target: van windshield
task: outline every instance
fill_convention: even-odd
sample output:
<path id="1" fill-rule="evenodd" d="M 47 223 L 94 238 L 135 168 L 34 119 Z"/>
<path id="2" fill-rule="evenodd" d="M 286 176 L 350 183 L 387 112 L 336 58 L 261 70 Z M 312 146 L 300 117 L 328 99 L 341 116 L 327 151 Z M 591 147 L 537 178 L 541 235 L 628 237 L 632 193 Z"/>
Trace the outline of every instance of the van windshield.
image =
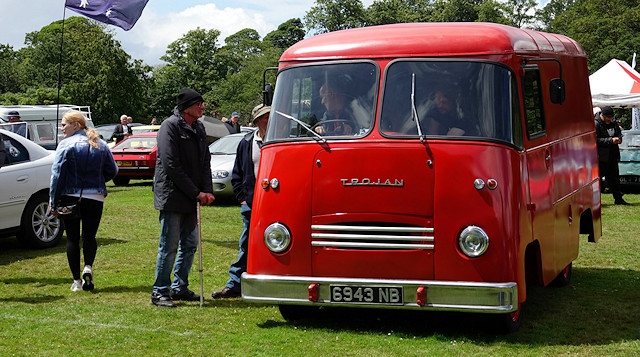
<path id="1" fill-rule="evenodd" d="M 493 63 L 486 62 L 456 61 L 412 60 L 410 61 L 397 61 L 389 65 L 386 72 L 380 117 L 380 132 L 387 137 L 403 137 L 430 136 L 457 138 L 469 137 L 493 139 L 518 145 L 519 132 L 515 88 L 515 82 L 511 73 L 506 67 Z"/>
<path id="2" fill-rule="evenodd" d="M 337 139 L 352 139 L 364 136 L 372 130 L 376 99 L 378 78 L 377 66 L 372 62 L 361 62 L 292 67 L 284 70 L 278 75 L 267 133 L 265 138 L 266 142 L 285 139 L 319 137 Z"/>

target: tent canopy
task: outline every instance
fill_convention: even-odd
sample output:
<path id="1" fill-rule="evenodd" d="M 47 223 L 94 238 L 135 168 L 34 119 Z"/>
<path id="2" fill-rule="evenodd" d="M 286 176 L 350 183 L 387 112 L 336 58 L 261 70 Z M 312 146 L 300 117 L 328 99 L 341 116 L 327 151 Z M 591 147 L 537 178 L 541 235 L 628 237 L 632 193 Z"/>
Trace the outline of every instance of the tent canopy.
<path id="1" fill-rule="evenodd" d="M 608 106 L 626 108 L 640 108 L 640 74 L 624 61 L 616 59 L 612 60 L 589 77 L 593 106 L 598 107 Z"/>

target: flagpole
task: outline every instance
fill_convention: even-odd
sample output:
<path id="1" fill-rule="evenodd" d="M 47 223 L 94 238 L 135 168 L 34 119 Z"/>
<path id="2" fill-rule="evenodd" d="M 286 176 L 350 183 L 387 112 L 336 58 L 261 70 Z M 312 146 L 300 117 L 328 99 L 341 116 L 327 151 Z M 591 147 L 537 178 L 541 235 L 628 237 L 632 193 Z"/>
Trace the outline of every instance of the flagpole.
<path id="1" fill-rule="evenodd" d="M 63 55 L 64 33 L 64 26 L 66 15 L 66 3 L 63 9 L 63 14 L 61 34 L 60 52 L 59 59 L 59 66 L 57 82 L 57 89 L 56 112 L 56 132 L 55 136 L 56 140 L 56 148 L 58 144 L 58 139 L 59 137 L 57 131 L 60 125 L 60 118 L 59 114 L 60 110 L 60 96 L 62 77 L 62 67 Z"/>

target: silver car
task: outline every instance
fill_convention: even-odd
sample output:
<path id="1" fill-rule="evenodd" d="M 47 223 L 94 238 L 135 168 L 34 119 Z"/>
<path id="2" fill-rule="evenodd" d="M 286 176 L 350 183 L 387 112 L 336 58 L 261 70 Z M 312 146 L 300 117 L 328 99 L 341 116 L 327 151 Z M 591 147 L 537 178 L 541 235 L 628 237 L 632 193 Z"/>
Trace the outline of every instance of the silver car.
<path id="1" fill-rule="evenodd" d="M 46 149 L 26 138 L 5 130 L 0 130 L 5 145 L 6 157 L 4 165 L 0 169 L 0 235 L 16 235 L 24 243 L 35 248 L 46 248 L 56 246 L 63 234 L 63 229 L 61 221 L 49 212 L 49 187 L 51 172 L 51 168 L 54 158 L 54 152 Z"/>
<path id="2" fill-rule="evenodd" d="M 231 176 L 235 161 L 237 149 L 240 142 L 247 133 L 244 132 L 240 133 L 232 134 L 222 137 L 209 145 L 209 149 L 211 156 L 211 162 L 213 190 L 214 196 L 222 198 L 233 198 L 234 196 L 231 184 Z"/>

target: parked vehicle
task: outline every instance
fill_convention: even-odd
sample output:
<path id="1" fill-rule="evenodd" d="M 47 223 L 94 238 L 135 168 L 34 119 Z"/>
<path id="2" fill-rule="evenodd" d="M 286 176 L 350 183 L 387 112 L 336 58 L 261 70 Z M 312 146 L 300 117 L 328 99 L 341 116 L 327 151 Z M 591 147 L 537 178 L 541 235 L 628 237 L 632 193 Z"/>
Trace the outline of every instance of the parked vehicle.
<path id="1" fill-rule="evenodd" d="M 508 332 L 520 328 L 522 305 L 527 300 L 527 283 L 566 285 L 570 280 L 573 260 L 578 256 L 580 233 L 594 243 L 601 235 L 601 208 L 596 141 L 590 97 L 586 54 L 579 44 L 565 36 L 487 23 L 406 23 L 336 31 L 307 38 L 288 48 L 281 56 L 274 93 L 265 85 L 265 104 L 271 104 L 271 113 L 261 154 L 253 204 L 247 270 L 242 277 L 242 297 L 249 301 L 278 304 L 285 320 L 308 316 L 322 307 L 363 307 L 470 312 L 492 314 Z M 328 113 L 341 96 L 342 110 Z"/>
<path id="2" fill-rule="evenodd" d="M 49 182 L 51 174 L 51 168 L 54 158 L 54 153 L 19 135 L 5 130 L 0 130 L 5 146 L 7 156 L 5 164 L 0 170 L 0 234 L 4 236 L 16 234 L 19 239 L 27 245 L 36 248 L 46 248 L 55 246 L 61 239 L 63 232 L 62 222 L 48 212 L 49 204 Z"/>
<path id="3" fill-rule="evenodd" d="M 160 129 L 160 125 L 137 125 L 132 127 L 132 130 L 133 134 L 136 134 L 148 132 L 154 132 L 159 130 Z"/>
<path id="4" fill-rule="evenodd" d="M 131 179 L 153 179 L 156 164 L 157 150 L 157 132 L 148 132 L 146 133 L 134 134 L 126 138 L 112 148 L 111 149 L 114 159 L 120 171 L 113 180 L 114 185 L 128 185 Z"/>
<path id="5" fill-rule="evenodd" d="M 624 191 L 640 189 L 640 130 L 626 130 L 622 132 L 623 136 L 623 143 L 619 146 L 620 150 L 619 175 L 621 187 Z"/>
<path id="6" fill-rule="evenodd" d="M 83 112 L 87 120 L 87 126 L 93 127 L 90 107 L 86 106 L 81 106 L 62 104 L 60 105 L 24 105 L 0 106 L 0 128 L 15 132 L 19 132 L 12 129 L 20 125 L 26 125 L 27 129 L 25 133 L 26 137 L 47 149 L 55 149 L 58 143 L 63 139 L 63 135 L 60 130 L 60 121 L 64 113 L 71 110 L 75 110 Z M 12 111 L 18 111 L 20 115 L 22 123 L 8 123 L 8 113 Z"/>
<path id="7" fill-rule="evenodd" d="M 215 197 L 231 198 L 235 198 L 231 183 L 231 176 L 235 161 L 238 146 L 243 137 L 248 134 L 245 132 L 240 133 L 232 134 L 222 137 L 209 145 L 209 149 L 211 156 L 211 164 L 213 191 Z"/>

